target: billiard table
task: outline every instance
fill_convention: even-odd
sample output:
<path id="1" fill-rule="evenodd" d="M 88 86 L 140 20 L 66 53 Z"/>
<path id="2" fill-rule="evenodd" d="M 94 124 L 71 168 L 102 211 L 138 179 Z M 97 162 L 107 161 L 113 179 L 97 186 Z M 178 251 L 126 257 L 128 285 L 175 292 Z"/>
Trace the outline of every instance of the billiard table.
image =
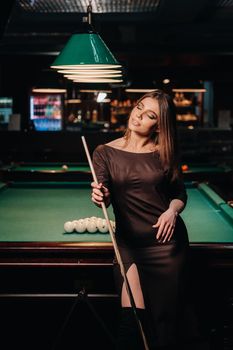
<path id="1" fill-rule="evenodd" d="M 184 163 L 186 164 L 181 164 L 183 174 L 185 181 L 196 181 L 201 182 L 206 181 L 210 181 L 218 179 L 223 179 L 221 178 L 229 175 L 232 171 L 232 167 L 229 165 L 210 163 Z"/>
<path id="2" fill-rule="evenodd" d="M 0 304 L 4 317 L 11 317 L 2 329 L 9 329 L 12 322 L 19 323 L 20 319 L 19 315 L 23 313 L 27 315 L 24 320 L 25 324 L 35 333 L 35 328 L 30 326 L 31 308 L 41 317 L 42 310 L 46 317 L 43 324 L 53 324 L 52 333 L 45 336 L 47 342 L 50 346 L 60 327 L 72 303 L 83 292 L 101 313 L 114 329 L 116 321 L 119 299 L 116 293 L 112 270 L 114 253 L 109 233 L 65 233 L 63 226 L 65 221 L 94 216 L 103 217 L 102 211 L 92 203 L 90 197 L 91 191 L 90 182 L 38 181 L 9 181 L 1 183 L 0 194 Z M 202 320 L 208 329 L 215 327 L 221 317 L 221 311 L 233 296 L 231 284 L 233 268 L 233 209 L 214 191 L 205 183 L 186 183 L 188 198 L 188 203 L 181 215 L 187 225 L 190 243 L 190 280 L 197 302 L 197 308 L 201 315 Z M 88 323 L 87 308 L 80 306 L 82 320 Z M 115 220 L 111 206 L 108 210 L 110 218 Z M 103 332 L 100 341 L 106 338 Z M 93 325 L 94 329 L 98 329 L 99 325 Z M 38 328 L 39 321 L 34 321 Z M 75 335 L 69 334 L 70 340 Z M 62 339 L 67 339 L 66 333 Z M 107 340 L 106 345 L 111 349 Z M 54 315 L 55 319 L 50 314 Z"/>
<path id="3" fill-rule="evenodd" d="M 3 181 L 91 181 L 91 172 L 88 163 L 83 162 L 75 163 L 65 162 L 67 163 L 51 162 L 13 162 L 14 163 L 2 165 L 0 168 L 0 179 Z M 210 181 L 218 179 L 228 175 L 232 170 L 231 166 L 226 165 L 195 163 L 187 163 L 185 166 L 189 167 L 184 171 L 183 169 L 184 181 Z M 184 167 L 184 163 L 180 165 Z M 65 165 L 67 168 L 63 169 Z"/>
<path id="4" fill-rule="evenodd" d="M 93 234 L 72 232 L 67 234 L 64 230 L 64 222 L 92 216 L 103 217 L 102 211 L 91 202 L 91 187 L 89 182 L 58 182 L 14 181 L 0 184 L 0 220 L 1 224 L 0 239 L 0 265 L 11 265 L 23 263 L 29 265 L 40 265 L 40 263 L 54 266 L 79 265 L 84 257 L 101 259 L 111 259 L 113 255 L 113 250 L 110 235 L 98 232 Z M 191 250 L 210 251 L 214 252 L 221 251 L 231 251 L 233 247 L 233 209 L 214 191 L 205 183 L 196 183 L 186 183 L 188 198 L 187 206 L 181 214 L 188 229 Z M 108 210 L 110 219 L 114 220 L 114 215 L 111 206 Z"/>
<path id="5" fill-rule="evenodd" d="M 2 165 L 0 168 L 0 177 L 2 181 L 91 181 L 91 173 L 90 168 L 87 163 L 83 162 L 75 163 L 65 162 L 67 163 L 55 162 L 18 162 Z"/>
<path id="6" fill-rule="evenodd" d="M 72 232 L 73 233 L 66 233 L 63 226 L 66 221 L 75 220 L 81 218 L 94 216 L 103 217 L 102 211 L 93 204 L 91 200 L 91 189 L 90 182 L 86 181 L 72 182 L 62 182 L 52 181 L 46 182 L 12 181 L 5 183 L 0 183 L 0 214 L 1 230 L 0 235 L 1 249 L 6 245 L 13 246 L 17 245 L 20 247 L 32 246 L 70 247 L 90 246 L 93 242 L 101 243 L 102 247 L 111 245 L 110 235 L 98 232 L 93 234 Z M 188 229 L 190 242 L 192 247 L 197 245 L 210 248 L 227 244 L 233 244 L 233 210 L 207 183 L 186 183 L 186 187 L 188 196 L 188 202 L 185 209 L 181 214 L 185 222 Z M 111 206 L 108 210 L 111 219 L 114 220 L 114 215 Z"/>

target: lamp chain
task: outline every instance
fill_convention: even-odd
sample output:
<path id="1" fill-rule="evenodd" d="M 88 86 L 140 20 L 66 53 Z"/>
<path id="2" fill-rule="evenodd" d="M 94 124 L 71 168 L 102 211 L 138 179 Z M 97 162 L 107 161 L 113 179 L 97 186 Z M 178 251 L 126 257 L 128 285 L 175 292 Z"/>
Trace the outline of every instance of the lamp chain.
<path id="1" fill-rule="evenodd" d="M 92 12 L 92 2 L 93 1 L 89 0 L 89 3 L 87 7 L 87 16 L 85 16 L 82 18 L 83 22 L 86 22 L 91 25 L 92 20 L 91 16 Z"/>
<path id="2" fill-rule="evenodd" d="M 87 11 L 88 19 L 87 19 L 89 24 L 91 24 L 91 20 L 92 8 L 92 0 L 89 0 L 89 4 L 87 8 Z"/>

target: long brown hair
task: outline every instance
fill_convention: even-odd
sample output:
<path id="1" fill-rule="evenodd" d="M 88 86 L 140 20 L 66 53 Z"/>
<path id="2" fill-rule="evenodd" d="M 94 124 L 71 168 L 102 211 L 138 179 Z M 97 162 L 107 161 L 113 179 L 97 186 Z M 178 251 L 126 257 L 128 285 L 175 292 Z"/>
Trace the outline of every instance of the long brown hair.
<path id="1" fill-rule="evenodd" d="M 176 112 L 172 97 L 163 91 L 158 89 L 147 93 L 142 96 L 137 102 L 137 104 L 141 102 L 144 98 L 150 97 L 157 100 L 159 105 L 159 132 L 156 132 L 151 135 L 151 138 L 156 146 L 159 148 L 160 159 L 163 167 L 167 172 L 173 181 L 178 177 L 179 171 L 178 165 L 179 161 L 178 150 L 177 131 L 176 124 Z M 124 136 L 127 142 L 130 138 L 131 131 L 127 127 Z"/>

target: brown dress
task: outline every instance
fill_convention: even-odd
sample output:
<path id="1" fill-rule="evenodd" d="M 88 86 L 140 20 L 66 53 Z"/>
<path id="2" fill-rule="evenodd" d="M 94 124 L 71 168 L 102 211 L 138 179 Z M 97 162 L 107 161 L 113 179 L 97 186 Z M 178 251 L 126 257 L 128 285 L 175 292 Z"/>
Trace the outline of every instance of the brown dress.
<path id="1" fill-rule="evenodd" d="M 158 152 L 142 153 L 135 153 L 117 149 L 107 145 L 99 145 L 93 152 L 93 163 L 98 180 L 108 188 L 111 194 L 111 203 L 115 214 L 116 228 L 115 234 L 120 252 L 126 271 L 134 262 L 137 267 L 147 313 L 152 326 L 153 342 L 158 346 L 164 346 L 176 343 L 180 335 L 184 330 L 181 322 L 185 297 L 184 285 L 186 268 L 186 260 L 189 243 L 186 227 L 181 217 L 177 217 L 176 225 L 172 239 L 165 243 L 159 243 L 156 238 L 156 229 L 152 227 L 162 213 L 168 209 L 170 201 L 174 198 L 182 200 L 186 205 L 187 195 L 181 175 L 173 184 L 169 179 L 167 173 L 162 167 Z M 123 282 L 117 262 L 115 268 L 115 281 L 120 296 Z"/>

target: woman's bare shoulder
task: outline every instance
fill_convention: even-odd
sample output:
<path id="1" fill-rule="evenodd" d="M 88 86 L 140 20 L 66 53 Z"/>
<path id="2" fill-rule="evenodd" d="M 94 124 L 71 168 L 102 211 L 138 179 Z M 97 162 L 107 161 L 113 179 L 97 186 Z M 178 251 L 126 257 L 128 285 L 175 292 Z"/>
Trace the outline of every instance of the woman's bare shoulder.
<path id="1" fill-rule="evenodd" d="M 123 146 L 125 142 L 125 139 L 122 137 L 111 141 L 107 143 L 106 144 L 106 145 L 114 148 L 119 148 L 120 150 Z"/>

